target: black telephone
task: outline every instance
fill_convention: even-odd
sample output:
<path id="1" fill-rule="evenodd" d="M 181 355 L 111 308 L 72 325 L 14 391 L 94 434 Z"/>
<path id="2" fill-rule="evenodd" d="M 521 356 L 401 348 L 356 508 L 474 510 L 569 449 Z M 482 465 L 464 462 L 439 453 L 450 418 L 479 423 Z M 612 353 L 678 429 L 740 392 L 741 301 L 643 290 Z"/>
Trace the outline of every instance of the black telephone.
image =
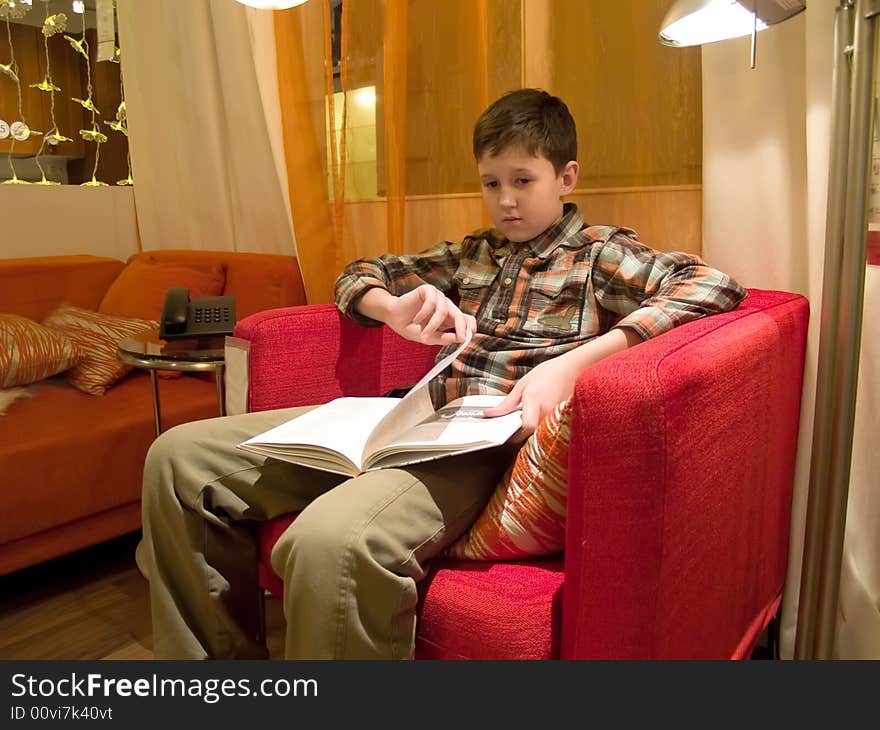
<path id="1" fill-rule="evenodd" d="M 232 334 L 236 319 L 234 298 L 230 296 L 219 296 L 190 298 L 188 288 L 171 288 L 167 292 L 160 323 L 159 337 L 166 340 L 181 338 Z"/>

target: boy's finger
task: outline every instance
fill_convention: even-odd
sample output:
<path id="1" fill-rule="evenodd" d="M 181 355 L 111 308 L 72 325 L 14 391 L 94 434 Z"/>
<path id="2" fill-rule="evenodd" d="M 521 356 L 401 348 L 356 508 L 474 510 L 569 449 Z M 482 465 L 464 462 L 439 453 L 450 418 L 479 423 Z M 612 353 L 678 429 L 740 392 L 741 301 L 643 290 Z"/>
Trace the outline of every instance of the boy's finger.
<path id="1" fill-rule="evenodd" d="M 472 336 L 476 334 L 477 330 L 477 326 L 476 319 L 473 315 L 465 315 L 467 322 L 467 326 Z"/>
<path id="2" fill-rule="evenodd" d="M 412 319 L 412 322 L 419 325 L 429 317 L 435 311 L 436 303 L 432 290 L 426 290 L 424 296 L 423 302 L 420 308 L 416 314 Z"/>
<path id="3" fill-rule="evenodd" d="M 451 308 L 454 319 L 454 323 L 456 338 L 456 342 L 464 342 L 467 338 L 469 327 L 470 326 L 466 316 L 459 309 L 453 305 Z"/>
<path id="4" fill-rule="evenodd" d="M 522 421 L 521 430 L 527 434 L 533 433 L 536 429 L 540 421 L 541 412 L 538 404 L 528 402 L 524 402 L 522 409 Z"/>
<path id="5" fill-rule="evenodd" d="M 516 387 L 496 406 L 484 410 L 483 414 L 487 417 L 497 417 L 514 411 L 519 406 L 521 398 L 519 389 Z"/>
<path id="6" fill-rule="evenodd" d="M 447 310 L 445 297 L 436 299 L 435 303 L 436 307 L 431 317 L 422 329 L 422 333 L 423 341 L 433 336 L 444 324 L 447 318 Z"/>

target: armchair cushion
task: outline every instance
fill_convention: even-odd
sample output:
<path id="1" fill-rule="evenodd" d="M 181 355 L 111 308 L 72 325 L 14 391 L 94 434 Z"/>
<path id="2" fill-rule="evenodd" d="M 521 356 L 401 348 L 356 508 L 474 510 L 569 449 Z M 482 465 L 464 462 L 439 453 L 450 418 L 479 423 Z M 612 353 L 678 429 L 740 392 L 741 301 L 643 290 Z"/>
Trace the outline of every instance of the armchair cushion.
<path id="1" fill-rule="evenodd" d="M 447 556 L 460 559 L 499 560 L 551 555 L 563 551 L 565 537 L 566 501 L 571 408 L 571 399 L 562 402 L 546 417 L 520 450 L 513 464 L 498 484 L 483 511 L 469 530 L 447 549 Z"/>

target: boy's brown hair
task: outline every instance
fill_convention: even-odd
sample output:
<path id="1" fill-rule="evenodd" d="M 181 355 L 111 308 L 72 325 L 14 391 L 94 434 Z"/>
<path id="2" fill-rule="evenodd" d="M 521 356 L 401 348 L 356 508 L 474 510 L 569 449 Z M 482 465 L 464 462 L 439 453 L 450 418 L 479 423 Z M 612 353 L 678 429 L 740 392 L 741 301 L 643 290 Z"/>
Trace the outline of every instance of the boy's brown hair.
<path id="1" fill-rule="evenodd" d="M 559 174 L 568 162 L 577 159 L 577 138 L 575 122 L 566 105 L 562 100 L 542 90 L 526 88 L 509 92 L 491 104 L 481 115 L 475 125 L 473 135 L 473 152 L 477 161 L 487 151 L 492 157 L 511 147 L 520 146 L 533 155 L 542 155 L 553 164 L 555 172 Z"/>

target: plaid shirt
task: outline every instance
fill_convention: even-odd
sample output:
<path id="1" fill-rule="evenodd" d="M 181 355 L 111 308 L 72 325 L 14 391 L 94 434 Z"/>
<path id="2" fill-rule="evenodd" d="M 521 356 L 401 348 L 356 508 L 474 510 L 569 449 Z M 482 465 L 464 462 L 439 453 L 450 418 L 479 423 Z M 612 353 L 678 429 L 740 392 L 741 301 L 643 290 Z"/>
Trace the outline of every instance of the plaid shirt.
<path id="1" fill-rule="evenodd" d="M 637 242 L 635 232 L 625 228 L 586 225 L 576 205 L 565 204 L 563 218 L 528 243 L 513 243 L 491 229 L 477 231 L 458 243 L 444 242 L 420 254 L 358 260 L 346 267 L 336 282 L 336 305 L 345 315 L 368 327 L 381 324 L 356 312 L 355 304 L 366 291 L 380 285 L 397 296 L 427 283 L 457 299 L 461 310 L 476 317 L 477 333 L 448 370 L 430 382 L 432 400 L 437 406 L 465 394 L 508 393 L 516 381 L 536 365 L 564 353 L 616 327 L 632 328 L 645 340 L 693 319 L 734 309 L 747 293 L 738 283 L 689 254 L 659 252 Z M 452 345 L 442 348 L 438 360 L 456 346 Z"/>

